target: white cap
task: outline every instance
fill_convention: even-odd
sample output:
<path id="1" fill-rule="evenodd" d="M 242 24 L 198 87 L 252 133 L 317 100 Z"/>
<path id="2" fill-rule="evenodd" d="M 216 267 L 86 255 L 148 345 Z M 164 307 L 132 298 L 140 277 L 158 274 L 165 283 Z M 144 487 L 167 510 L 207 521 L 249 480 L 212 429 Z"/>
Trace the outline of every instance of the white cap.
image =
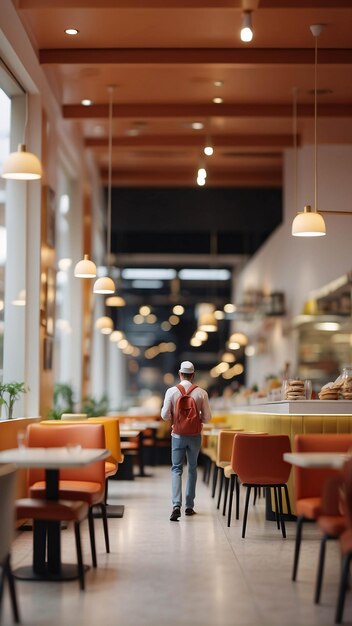
<path id="1" fill-rule="evenodd" d="M 181 363 L 180 370 L 178 370 L 182 373 L 187 374 L 193 374 L 195 370 L 194 365 L 189 361 L 185 361 Z"/>

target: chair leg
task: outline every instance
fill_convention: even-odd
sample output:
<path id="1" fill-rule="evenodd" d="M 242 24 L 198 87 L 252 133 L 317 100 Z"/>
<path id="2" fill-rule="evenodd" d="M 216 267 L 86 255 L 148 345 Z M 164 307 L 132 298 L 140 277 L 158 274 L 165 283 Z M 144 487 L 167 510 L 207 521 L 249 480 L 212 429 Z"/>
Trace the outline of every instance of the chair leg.
<path id="1" fill-rule="evenodd" d="M 80 531 L 80 526 L 79 522 L 75 522 L 74 527 L 77 557 L 78 569 L 78 573 L 80 585 L 80 589 L 83 590 L 85 589 L 85 585 L 84 568 L 82 554 L 81 542 Z"/>
<path id="2" fill-rule="evenodd" d="M 102 516 L 104 532 L 105 544 L 107 553 L 110 553 L 109 537 L 108 526 L 106 509 L 106 505 L 104 503 L 100 503 L 100 505 Z"/>
<path id="3" fill-rule="evenodd" d="M 257 498 L 258 488 L 256 487 L 254 487 L 254 493 L 253 502 L 253 506 L 255 506 Z"/>
<path id="4" fill-rule="evenodd" d="M 274 491 L 275 506 L 275 510 L 276 518 L 277 528 L 280 529 L 280 519 L 279 508 L 277 492 L 276 487 L 272 487 L 272 488 Z"/>
<path id="5" fill-rule="evenodd" d="M 285 484 L 284 487 L 286 503 L 288 515 L 292 516 L 292 512 L 291 510 L 289 494 L 287 484 Z"/>
<path id="6" fill-rule="evenodd" d="M 6 572 L 6 575 L 8 582 L 11 602 L 13 615 L 15 623 L 20 623 L 20 619 L 19 614 L 17 599 L 15 586 L 14 579 L 10 563 L 10 556 L 8 556 L 4 566 L 4 575 Z"/>
<path id="7" fill-rule="evenodd" d="M 316 605 L 320 602 L 321 590 L 323 578 L 324 565 L 325 561 L 326 543 L 328 539 L 328 535 L 324 535 L 321 540 L 320 545 L 319 557 L 316 584 L 314 601 Z"/>
<path id="8" fill-rule="evenodd" d="M 240 481 L 238 475 L 235 475 L 235 479 L 236 499 L 236 520 L 239 520 L 240 502 Z"/>
<path id="9" fill-rule="evenodd" d="M 281 522 L 281 529 L 283 538 L 286 538 L 286 531 L 284 518 L 283 511 L 282 492 L 282 487 L 280 484 L 277 488 L 278 493 L 279 511 L 280 518 Z"/>
<path id="10" fill-rule="evenodd" d="M 251 486 L 249 485 L 247 485 L 246 498 L 245 503 L 245 507 L 243 519 L 242 534 L 242 538 L 245 538 L 246 526 L 247 523 L 248 509 L 250 498 Z"/>
<path id="11" fill-rule="evenodd" d="M 92 563 L 94 568 L 98 567 L 97 566 L 96 548 L 95 541 L 94 520 L 93 512 L 92 508 L 89 508 L 88 517 L 89 531 L 91 548 L 92 558 Z"/>
<path id="12" fill-rule="evenodd" d="M 209 468 L 208 470 L 206 484 L 209 485 L 211 476 L 212 469 L 213 467 L 213 463 L 209 457 Z"/>
<path id="13" fill-rule="evenodd" d="M 347 553 L 343 558 L 342 562 L 341 575 L 339 587 L 338 597 L 335 616 L 335 623 L 339 624 L 342 622 L 346 591 L 348 585 L 349 567 L 350 565 L 351 553 Z"/>
<path id="14" fill-rule="evenodd" d="M 216 489 L 217 483 L 219 467 L 215 464 L 213 474 L 212 495 L 211 493 L 213 499 L 215 496 Z"/>
<path id="15" fill-rule="evenodd" d="M 220 473 L 220 478 L 219 493 L 217 503 L 217 509 L 221 508 L 220 507 L 222 493 L 224 480 L 224 472 L 222 469 Z"/>
<path id="16" fill-rule="evenodd" d="M 233 495 L 235 483 L 235 474 L 232 474 L 230 480 L 230 489 L 229 502 L 228 517 L 227 526 L 230 527 L 231 523 L 232 505 L 233 499 Z"/>
<path id="17" fill-rule="evenodd" d="M 297 518 L 296 533 L 295 543 L 294 560 L 292 576 L 292 580 L 295 581 L 296 579 L 300 552 L 300 548 L 302 536 L 302 528 L 304 520 L 304 516 L 298 516 Z"/>
<path id="18" fill-rule="evenodd" d="M 224 501 L 222 515 L 225 516 L 226 514 L 227 500 L 228 496 L 228 492 L 229 488 L 230 480 L 229 478 L 225 477 L 225 484 Z"/>

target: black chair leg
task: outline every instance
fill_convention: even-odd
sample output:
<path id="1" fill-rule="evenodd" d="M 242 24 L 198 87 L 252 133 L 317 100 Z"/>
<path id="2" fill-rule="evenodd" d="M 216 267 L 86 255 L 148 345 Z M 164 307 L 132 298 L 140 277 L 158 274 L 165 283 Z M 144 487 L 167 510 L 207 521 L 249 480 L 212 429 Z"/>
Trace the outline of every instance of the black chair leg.
<path id="1" fill-rule="evenodd" d="M 276 518 L 277 528 L 280 529 L 280 517 L 278 499 L 276 487 L 273 487 L 274 493 L 275 504 L 275 508 Z"/>
<path id="2" fill-rule="evenodd" d="M 318 566 L 315 592 L 314 601 L 317 605 L 320 601 L 321 592 L 323 577 L 325 558 L 326 544 L 328 537 L 327 535 L 324 535 L 321 540 L 320 546 Z"/>
<path id="3" fill-rule="evenodd" d="M 85 585 L 84 568 L 82 554 L 81 542 L 80 531 L 80 526 L 79 522 L 75 522 L 74 527 L 77 557 L 78 569 L 78 573 L 80 585 L 80 589 L 83 590 L 85 589 Z"/>
<path id="4" fill-rule="evenodd" d="M 104 534 L 106 550 L 107 553 L 110 553 L 109 537 L 108 524 L 107 517 L 106 506 L 104 503 L 100 503 L 100 507 L 102 515 Z"/>
<path id="5" fill-rule="evenodd" d="M 236 499 L 236 520 L 239 520 L 240 502 L 240 481 L 238 475 L 235 475 L 235 479 Z"/>
<path id="6" fill-rule="evenodd" d="M 230 480 L 230 489 L 229 504 L 228 517 L 227 526 L 230 527 L 231 523 L 232 505 L 233 499 L 233 495 L 235 483 L 235 474 L 232 474 Z"/>
<path id="7" fill-rule="evenodd" d="M 254 487 L 254 493 L 253 502 L 253 506 L 255 506 L 257 498 L 257 496 L 258 488 L 256 487 Z"/>
<path id="8" fill-rule="evenodd" d="M 346 591 L 348 586 L 349 568 L 350 565 L 351 553 L 344 556 L 342 562 L 341 575 L 339 587 L 338 597 L 335 616 L 335 623 L 339 624 L 342 622 L 344 607 Z"/>
<path id="9" fill-rule="evenodd" d="M 277 487 L 278 493 L 279 511 L 281 523 L 281 527 L 282 533 L 283 538 L 286 538 L 286 531 L 284 518 L 283 511 L 282 492 L 282 486 L 280 485 Z"/>
<path id="10" fill-rule="evenodd" d="M 92 508 L 90 508 L 88 513 L 88 517 L 89 531 L 91 548 L 92 558 L 92 563 L 94 568 L 98 567 L 97 566 L 96 548 L 95 541 L 94 520 L 93 512 Z"/>
<path id="11" fill-rule="evenodd" d="M 250 498 L 251 486 L 249 485 L 247 485 L 246 498 L 245 503 L 245 507 L 243 519 L 242 534 L 242 538 L 245 538 L 246 526 L 247 523 L 248 509 Z"/>
<path id="12" fill-rule="evenodd" d="M 15 586 L 14 579 L 10 563 L 10 556 L 8 556 L 4 565 L 3 578 L 6 576 L 8 581 L 10 596 L 11 603 L 14 620 L 15 623 L 20 623 L 20 619 L 17 600 L 16 591 Z"/>
<path id="13" fill-rule="evenodd" d="M 219 494 L 217 504 L 217 509 L 221 508 L 220 507 L 222 493 L 224 480 L 224 472 L 225 471 L 221 470 L 220 477 Z"/>
<path id="14" fill-rule="evenodd" d="M 291 517 L 292 513 L 290 503 L 290 501 L 287 484 L 285 484 L 284 487 L 286 503 L 288 515 L 290 515 Z"/>
<path id="15" fill-rule="evenodd" d="M 304 516 L 298 516 L 297 519 L 296 534 L 295 543 L 294 560 L 292 576 L 292 580 L 295 581 L 296 579 L 300 552 L 300 548 L 302 536 L 302 528 L 304 520 Z"/>
<path id="16" fill-rule="evenodd" d="M 211 472 L 213 467 L 213 463 L 209 457 L 209 469 L 208 471 L 206 484 L 209 485 L 211 476 Z"/>
<path id="17" fill-rule="evenodd" d="M 212 498 L 216 497 L 215 496 L 216 489 L 217 483 L 219 467 L 215 464 L 213 474 L 212 493 Z"/>
<path id="18" fill-rule="evenodd" d="M 226 515 L 226 511 L 228 494 L 230 479 L 225 476 L 225 484 L 224 501 L 222 515 L 224 516 Z"/>

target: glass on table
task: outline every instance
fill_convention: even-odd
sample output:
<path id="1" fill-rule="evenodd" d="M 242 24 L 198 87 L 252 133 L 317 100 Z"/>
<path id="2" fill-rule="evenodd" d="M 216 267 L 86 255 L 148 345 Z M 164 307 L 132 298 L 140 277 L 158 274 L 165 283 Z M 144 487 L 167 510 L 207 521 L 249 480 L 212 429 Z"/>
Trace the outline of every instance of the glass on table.
<path id="1" fill-rule="evenodd" d="M 307 400 L 311 400 L 312 396 L 312 381 L 308 379 L 304 381 L 305 387 L 305 397 Z"/>
<path id="2" fill-rule="evenodd" d="M 26 448 L 26 431 L 24 430 L 19 430 L 17 433 L 17 445 L 20 450 L 22 450 Z"/>

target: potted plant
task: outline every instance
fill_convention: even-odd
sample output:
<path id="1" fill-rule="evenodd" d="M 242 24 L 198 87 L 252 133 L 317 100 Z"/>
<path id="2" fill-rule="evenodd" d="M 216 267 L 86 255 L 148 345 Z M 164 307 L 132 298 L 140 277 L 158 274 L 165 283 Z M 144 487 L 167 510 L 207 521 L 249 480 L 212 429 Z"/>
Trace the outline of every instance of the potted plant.
<path id="1" fill-rule="evenodd" d="M 14 382 L 10 383 L 3 384 L 4 389 L 3 393 L 7 393 L 8 397 L 6 401 L 2 396 L 1 401 L 6 404 L 8 411 L 8 419 L 12 419 L 13 415 L 13 409 L 15 401 L 24 393 L 28 392 L 28 388 L 24 382 Z"/>
<path id="2" fill-rule="evenodd" d="M 4 394 L 6 390 L 6 384 L 2 383 L 0 383 L 0 419 L 2 419 L 2 408 L 5 403 L 6 406 L 6 402 L 4 398 Z"/>
<path id="3" fill-rule="evenodd" d="M 56 383 L 54 387 L 53 403 L 54 405 L 52 409 L 48 413 L 48 419 L 53 419 L 60 420 L 62 413 L 74 413 L 74 404 L 73 397 L 74 393 L 72 387 L 68 384 L 60 383 Z"/>

